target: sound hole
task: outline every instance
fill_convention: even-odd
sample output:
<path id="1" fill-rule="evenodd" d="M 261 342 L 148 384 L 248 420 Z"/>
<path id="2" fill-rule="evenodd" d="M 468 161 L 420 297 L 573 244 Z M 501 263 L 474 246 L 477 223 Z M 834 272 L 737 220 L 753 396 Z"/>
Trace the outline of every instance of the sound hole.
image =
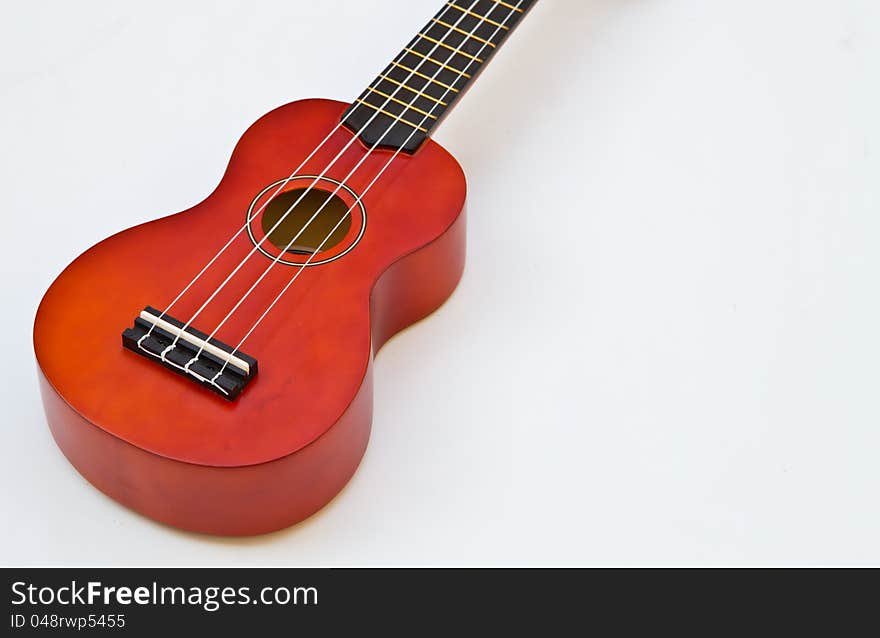
<path id="1" fill-rule="evenodd" d="M 268 204 L 263 213 L 261 223 L 263 232 L 267 234 L 269 241 L 279 249 L 290 253 L 310 255 L 319 249 L 323 251 L 333 247 L 343 240 L 351 227 L 351 217 L 348 213 L 348 207 L 342 199 L 325 191 L 313 188 L 307 192 L 303 189 L 290 190 L 279 195 Z M 320 212 L 310 223 L 309 221 L 320 208 Z M 295 203 L 295 208 L 286 214 Z M 302 200 L 296 203 L 301 196 Z"/>

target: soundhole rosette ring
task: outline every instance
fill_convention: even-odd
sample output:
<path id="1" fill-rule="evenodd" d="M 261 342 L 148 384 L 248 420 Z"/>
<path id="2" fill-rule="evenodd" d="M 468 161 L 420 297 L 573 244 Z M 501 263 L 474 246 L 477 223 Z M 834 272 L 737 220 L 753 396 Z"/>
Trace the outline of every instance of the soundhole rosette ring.
<path id="1" fill-rule="evenodd" d="M 279 180 L 268 185 L 252 200 L 246 215 L 246 226 L 249 237 L 255 248 L 267 258 L 280 264 L 294 267 L 315 266 L 323 265 L 339 259 L 353 250 L 363 237 L 367 223 L 367 215 L 365 206 L 356 192 L 348 186 L 332 178 L 312 175 L 298 175 L 292 178 Z M 290 192 L 306 189 L 323 194 L 322 200 L 332 196 L 341 200 L 345 205 L 350 222 L 350 226 L 342 239 L 332 246 L 323 249 L 313 258 L 309 260 L 311 253 L 296 255 L 289 252 L 282 252 L 281 247 L 276 246 L 261 225 L 261 218 L 268 212 L 270 203 Z M 327 211 L 325 208 L 311 224 L 316 224 Z"/>

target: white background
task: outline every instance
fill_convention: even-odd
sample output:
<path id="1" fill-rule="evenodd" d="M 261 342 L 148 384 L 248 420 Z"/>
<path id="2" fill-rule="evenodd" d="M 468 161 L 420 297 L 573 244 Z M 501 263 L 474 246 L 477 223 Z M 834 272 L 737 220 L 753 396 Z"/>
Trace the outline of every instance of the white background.
<path id="1" fill-rule="evenodd" d="M 541 0 L 435 137 L 460 159 L 469 179 L 469 263 L 459 290 L 439 312 L 393 340 L 377 357 L 375 422 L 370 447 L 354 480 L 326 509 L 295 528 L 255 539 L 231 540 L 178 532 L 132 513 L 91 488 L 62 457 L 46 428 L 38 396 L 30 333 L 34 310 L 51 279 L 82 250 L 115 231 L 195 204 L 216 185 L 236 139 L 254 119 L 277 105 L 304 97 L 354 98 L 439 6 L 439 1 L 58 2 L 5 3 L 0 20 L 0 177 L 2 184 L 2 440 L 0 444 L 0 562 L 10 564 L 436 565 L 455 564 L 880 564 L 880 51 L 880 4 L 872 0 Z"/>

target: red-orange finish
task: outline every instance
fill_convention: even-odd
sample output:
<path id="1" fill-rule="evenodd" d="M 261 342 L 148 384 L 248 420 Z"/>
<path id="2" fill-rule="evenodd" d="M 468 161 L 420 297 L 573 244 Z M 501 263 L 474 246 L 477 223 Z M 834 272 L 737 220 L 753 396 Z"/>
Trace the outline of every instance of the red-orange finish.
<path id="1" fill-rule="evenodd" d="M 59 275 L 43 298 L 35 319 L 34 342 L 46 415 L 55 440 L 70 462 L 96 487 L 128 507 L 167 524 L 199 532 L 228 535 L 253 535 L 280 529 L 306 518 L 332 499 L 352 476 L 365 450 L 372 422 L 371 360 L 374 353 L 394 333 L 433 311 L 450 295 L 462 274 L 465 252 L 465 178 L 454 157 L 430 140 L 413 156 L 399 155 L 363 199 L 367 218 L 364 235 L 351 251 L 332 262 L 307 268 L 241 348 L 259 361 L 259 373 L 233 403 L 122 347 L 121 333 L 147 304 L 164 309 L 244 223 L 249 205 L 267 185 L 287 177 L 336 126 L 347 104 L 326 100 L 305 100 L 282 106 L 261 118 L 240 138 L 220 185 L 203 202 L 188 210 L 118 233 L 83 253 Z M 295 273 L 295 266 L 276 265 L 216 336 L 234 346 Z M 229 249 L 169 312 L 185 322 L 254 246 L 246 233 L 240 233 Z M 272 261 L 257 252 L 192 325 L 209 333 Z M 326 175 L 340 181 L 366 155 L 365 162 L 346 183 L 359 195 L 390 157 L 389 151 L 370 152 L 356 140 Z M 317 176 L 353 137 L 341 127 L 299 172 Z"/>

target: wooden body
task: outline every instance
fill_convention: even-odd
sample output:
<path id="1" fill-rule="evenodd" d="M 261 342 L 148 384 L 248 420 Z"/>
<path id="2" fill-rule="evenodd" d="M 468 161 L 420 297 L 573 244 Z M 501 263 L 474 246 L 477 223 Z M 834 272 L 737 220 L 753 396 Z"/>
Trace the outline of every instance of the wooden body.
<path id="1" fill-rule="evenodd" d="M 320 509 L 348 482 L 364 452 L 371 427 L 371 361 L 374 352 L 396 332 L 433 311 L 452 293 L 463 269 L 465 250 L 464 220 L 465 180 L 456 160 L 431 140 L 413 156 L 400 155 L 362 199 L 367 213 L 363 236 L 350 252 L 335 261 L 307 268 L 241 348 L 259 360 L 259 374 L 233 403 L 122 347 L 120 334 L 147 304 L 164 309 L 245 222 L 248 207 L 265 187 L 288 176 L 337 124 L 347 104 L 325 100 L 304 100 L 278 108 L 257 121 L 240 139 L 221 182 L 213 193 L 192 209 L 120 232 L 88 250 L 63 271 L 48 290 L 36 315 L 34 338 L 44 404 L 52 434 L 67 458 L 90 482 L 116 500 L 158 521 L 193 531 L 229 535 L 260 534 L 292 525 Z M 217 334 L 219 339 L 234 346 L 298 269 L 279 263 Z M 169 312 L 185 322 L 255 245 L 243 232 L 220 259 Z M 272 261 L 257 252 L 192 325 L 209 333 Z M 356 140 L 326 175 L 341 181 L 363 156 L 370 156 L 346 183 L 359 195 L 391 156 L 389 151 L 370 152 Z M 342 127 L 298 173 L 317 176 L 353 136 Z"/>

